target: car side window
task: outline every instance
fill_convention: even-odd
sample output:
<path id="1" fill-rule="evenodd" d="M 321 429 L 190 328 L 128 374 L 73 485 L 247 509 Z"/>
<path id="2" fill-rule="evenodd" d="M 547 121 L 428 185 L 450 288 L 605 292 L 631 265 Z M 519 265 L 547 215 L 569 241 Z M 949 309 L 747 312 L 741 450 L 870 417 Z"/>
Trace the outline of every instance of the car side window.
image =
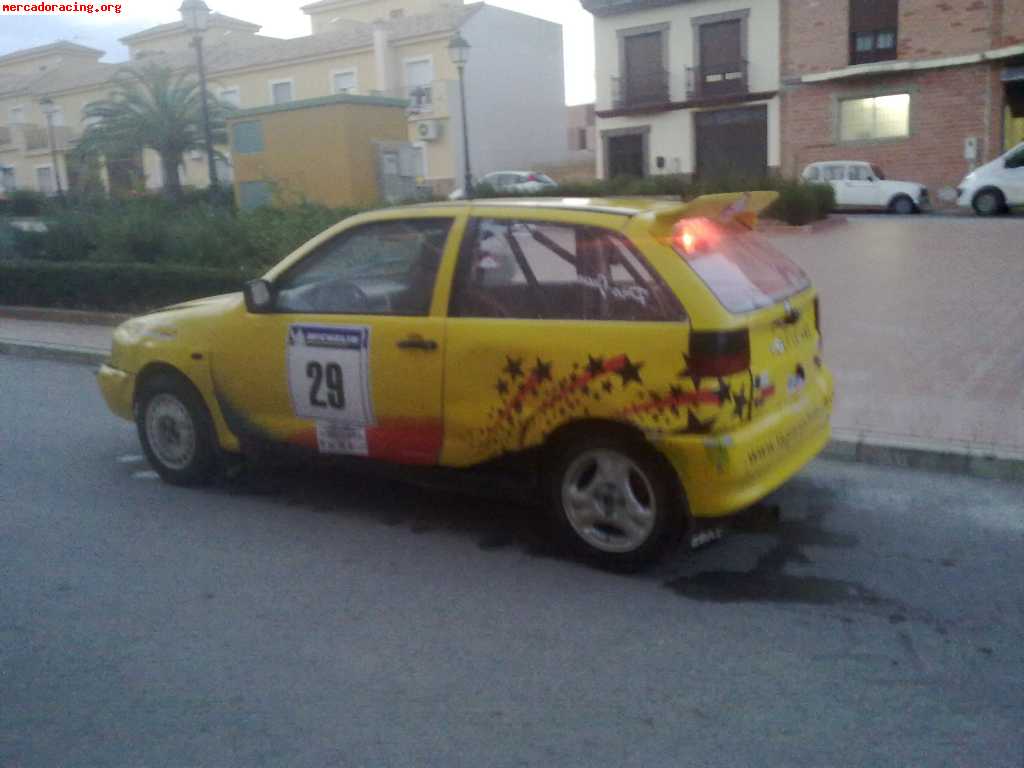
<path id="1" fill-rule="evenodd" d="M 871 175 L 869 168 L 867 166 L 859 165 L 851 165 L 847 167 L 847 180 L 865 181 L 870 179 Z"/>
<path id="2" fill-rule="evenodd" d="M 815 182 L 819 180 L 820 174 L 818 166 L 810 166 L 804 170 L 803 178 L 807 181 Z"/>
<path id="3" fill-rule="evenodd" d="M 845 173 L 844 165 L 828 165 L 823 167 L 823 179 L 826 181 L 839 181 L 843 180 Z"/>
<path id="4" fill-rule="evenodd" d="M 1024 167 L 1024 148 L 1021 149 L 1007 157 L 1004 164 L 1006 168 L 1011 168 L 1011 169 Z"/>
<path id="5" fill-rule="evenodd" d="M 685 314 L 676 297 L 622 234 L 598 228 L 537 221 L 486 219 L 474 219 L 462 245 L 449 314 L 453 317 L 618 321 L 676 321 L 685 319 Z"/>
<path id="6" fill-rule="evenodd" d="M 449 218 L 419 218 L 370 223 L 345 231 L 317 248 L 275 281 L 275 311 L 280 312 L 401 315 L 420 316 L 428 314 L 437 272 L 453 220 Z"/>

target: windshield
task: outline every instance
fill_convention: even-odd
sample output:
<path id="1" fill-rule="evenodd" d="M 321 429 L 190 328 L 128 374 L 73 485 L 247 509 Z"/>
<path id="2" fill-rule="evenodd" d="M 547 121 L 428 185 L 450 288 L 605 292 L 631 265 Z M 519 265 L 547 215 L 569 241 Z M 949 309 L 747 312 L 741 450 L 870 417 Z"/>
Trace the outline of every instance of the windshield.
<path id="1" fill-rule="evenodd" d="M 871 168 L 874 175 L 878 180 L 885 180 L 886 176 L 880 167 L 876 165 L 872 165 Z"/>
<path id="2" fill-rule="evenodd" d="M 723 224 L 703 218 L 683 219 L 677 224 L 672 240 L 674 249 L 698 275 L 727 310 L 734 313 L 748 312 L 777 303 L 809 287 L 810 283 L 804 272 L 785 256 L 755 233 L 738 224 Z"/>

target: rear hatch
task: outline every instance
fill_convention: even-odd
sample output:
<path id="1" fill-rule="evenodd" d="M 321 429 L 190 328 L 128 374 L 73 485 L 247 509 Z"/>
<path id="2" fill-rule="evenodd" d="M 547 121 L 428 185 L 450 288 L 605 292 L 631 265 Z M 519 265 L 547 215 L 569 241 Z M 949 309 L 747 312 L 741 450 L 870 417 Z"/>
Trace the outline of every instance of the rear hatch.
<path id="1" fill-rule="evenodd" d="M 744 321 L 745 329 L 719 334 L 718 346 L 744 350 L 749 360 L 749 384 L 741 393 L 744 414 L 738 418 L 747 421 L 783 408 L 801 396 L 808 382 L 819 370 L 818 301 L 804 272 L 764 239 L 739 222 L 724 222 L 701 218 L 688 218 L 677 222 L 671 242 L 676 251 L 702 280 L 726 310 Z"/>

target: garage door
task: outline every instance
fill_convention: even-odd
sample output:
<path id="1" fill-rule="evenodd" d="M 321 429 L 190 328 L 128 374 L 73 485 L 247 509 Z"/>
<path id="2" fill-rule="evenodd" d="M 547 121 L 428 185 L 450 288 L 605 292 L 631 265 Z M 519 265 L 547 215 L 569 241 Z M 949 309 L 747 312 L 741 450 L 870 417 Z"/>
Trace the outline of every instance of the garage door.
<path id="1" fill-rule="evenodd" d="M 697 174 L 702 181 L 711 181 L 723 179 L 761 179 L 767 174 L 767 107 L 757 106 L 695 113 L 696 136 Z"/>

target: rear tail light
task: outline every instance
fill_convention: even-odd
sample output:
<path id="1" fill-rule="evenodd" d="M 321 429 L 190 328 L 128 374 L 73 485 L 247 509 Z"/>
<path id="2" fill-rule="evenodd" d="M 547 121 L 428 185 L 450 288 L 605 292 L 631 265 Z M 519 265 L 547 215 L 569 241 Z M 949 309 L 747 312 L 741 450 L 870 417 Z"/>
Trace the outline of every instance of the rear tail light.
<path id="1" fill-rule="evenodd" d="M 718 377 L 747 371 L 750 366 L 750 352 L 749 331 L 745 330 L 722 332 L 691 332 L 689 344 L 689 353 L 686 358 L 688 375 L 704 377 Z"/>

